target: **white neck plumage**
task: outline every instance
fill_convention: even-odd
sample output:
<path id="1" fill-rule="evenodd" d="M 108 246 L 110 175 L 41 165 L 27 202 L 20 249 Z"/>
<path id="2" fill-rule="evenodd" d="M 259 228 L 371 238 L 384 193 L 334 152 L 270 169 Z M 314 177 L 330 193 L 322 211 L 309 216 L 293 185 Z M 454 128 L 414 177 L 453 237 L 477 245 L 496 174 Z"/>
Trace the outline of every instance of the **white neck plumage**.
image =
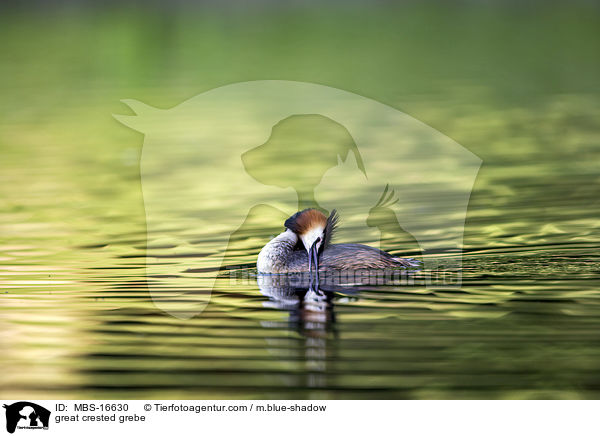
<path id="1" fill-rule="evenodd" d="M 285 263 L 288 258 L 289 253 L 293 250 L 298 240 L 298 236 L 292 231 L 288 229 L 274 238 L 262 248 L 258 256 L 257 265 L 258 272 L 267 273 L 276 273 L 285 272 Z"/>

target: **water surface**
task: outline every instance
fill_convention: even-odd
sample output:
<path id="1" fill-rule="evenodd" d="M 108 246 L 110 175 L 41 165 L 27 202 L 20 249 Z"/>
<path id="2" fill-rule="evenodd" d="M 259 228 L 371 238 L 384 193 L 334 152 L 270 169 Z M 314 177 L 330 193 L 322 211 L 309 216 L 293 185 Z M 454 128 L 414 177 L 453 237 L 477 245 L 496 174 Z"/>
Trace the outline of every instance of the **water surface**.
<path id="1" fill-rule="evenodd" d="M 390 398 L 413 399 L 478 398 L 599 398 L 600 386 L 600 324 L 599 217 L 600 108 L 598 104 L 597 19 L 583 7 L 564 15 L 558 6 L 540 18 L 538 12 L 474 9 L 446 20 L 443 11 L 413 9 L 405 14 L 326 15 L 309 30 L 305 20 L 284 14 L 273 28 L 256 17 L 231 34 L 221 30 L 222 16 L 211 23 L 187 22 L 185 15 L 131 24 L 133 12 L 111 18 L 83 13 L 46 20 L 19 15 L 0 31 L 10 43 L 3 47 L 2 94 L 0 197 L 0 334 L 2 346 L 0 381 L 4 398 Z M 118 99 L 133 97 L 167 108 L 205 89 L 231 82 L 272 77 L 325 83 L 382 100 L 437 128 L 484 159 L 470 202 L 465 229 L 461 287 L 433 290 L 420 284 L 361 286 L 329 294 L 264 292 L 257 283 L 253 268 L 260 247 L 283 227 L 280 215 L 264 213 L 247 226 L 225 258 L 226 269 L 215 259 L 210 233 L 220 238 L 219 226 L 180 230 L 200 235 L 190 247 L 147 236 L 138 165 L 143 136 L 118 124 L 110 114 L 126 112 Z M 358 237 L 397 254 L 443 259 L 457 253 L 420 253 L 408 235 L 369 233 Z M 410 23 L 423 15 L 436 17 L 441 30 L 454 34 L 452 47 Z M 161 264 L 177 267 L 198 260 L 199 270 L 146 276 L 146 256 Z M 158 309 L 151 298 L 159 298 L 174 313 L 191 311 L 210 295 L 210 302 L 199 316 L 183 320 Z M 249 69 L 232 65 L 224 55 L 229 49 L 254 66 Z M 309 57 L 288 50 L 295 38 L 304 35 Z M 227 196 L 227 204 L 243 203 L 232 186 Z M 231 274 L 237 267 L 249 272 L 242 281 Z M 84 57 L 91 45 L 98 51 L 97 59 Z M 250 34 L 261 50 L 245 46 Z M 348 41 L 348 55 L 338 50 L 341 41 Z M 444 226 L 431 238 L 443 241 Z M 424 202 L 445 201 L 432 193 Z M 158 28 L 160 44 L 149 44 Z M 171 31 L 167 21 L 178 24 L 179 33 Z M 283 163 L 283 170 L 294 171 L 293 163 Z M 16 37 L 33 28 L 27 39 Z M 315 74 L 315 61 L 325 66 Z M 149 295 L 148 280 L 156 291 Z"/>

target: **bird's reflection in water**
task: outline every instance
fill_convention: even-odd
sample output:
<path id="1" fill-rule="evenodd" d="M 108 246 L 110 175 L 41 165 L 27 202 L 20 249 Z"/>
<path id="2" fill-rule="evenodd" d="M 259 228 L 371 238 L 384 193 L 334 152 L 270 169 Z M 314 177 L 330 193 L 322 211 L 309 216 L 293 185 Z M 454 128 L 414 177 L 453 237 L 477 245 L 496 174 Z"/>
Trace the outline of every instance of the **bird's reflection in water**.
<path id="1" fill-rule="evenodd" d="M 305 276 L 296 274 L 292 276 L 288 275 L 258 275 L 257 282 L 261 293 L 269 298 L 263 305 L 289 312 L 287 323 L 280 323 L 266 322 L 262 325 L 269 328 L 286 328 L 299 334 L 294 336 L 294 344 L 281 348 L 281 341 L 270 341 L 269 351 L 284 360 L 292 360 L 304 365 L 297 374 L 286 379 L 288 383 L 298 386 L 314 388 L 327 386 L 327 362 L 335 359 L 336 340 L 338 336 L 336 331 L 334 303 L 334 295 L 341 293 L 346 294 L 353 293 L 341 286 L 333 286 L 319 287 L 309 282 Z M 298 339 L 301 343 L 297 344 Z"/>
<path id="2" fill-rule="evenodd" d="M 269 301 L 265 302 L 264 306 L 284 310 L 289 312 L 288 324 L 290 329 L 295 330 L 307 337 L 323 337 L 330 332 L 335 333 L 334 295 L 339 293 L 347 295 L 354 294 L 358 291 L 339 285 L 318 285 L 308 280 L 306 274 L 273 275 L 259 275 L 256 281 L 262 294 L 268 297 Z"/>
<path id="3" fill-rule="evenodd" d="M 333 292 L 326 292 L 314 286 L 306 290 L 297 290 L 299 302 L 295 309 L 290 312 L 289 323 L 306 336 L 317 337 L 323 336 L 323 333 L 333 329 L 335 321 L 335 314 L 333 310 Z"/>

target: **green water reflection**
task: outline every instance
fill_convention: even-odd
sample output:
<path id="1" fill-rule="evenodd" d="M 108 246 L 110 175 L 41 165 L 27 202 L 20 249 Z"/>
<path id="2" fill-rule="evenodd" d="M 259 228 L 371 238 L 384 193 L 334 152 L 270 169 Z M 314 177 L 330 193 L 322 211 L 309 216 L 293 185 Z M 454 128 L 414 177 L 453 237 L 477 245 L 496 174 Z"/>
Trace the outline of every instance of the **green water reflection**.
<path id="1" fill-rule="evenodd" d="M 32 11 L 3 9 L 0 19 L 0 281 L 1 395 L 6 398 L 562 398 L 599 398 L 600 383 L 599 196 L 600 130 L 600 15 L 594 5 L 503 5 L 491 3 L 450 8 L 442 4 L 339 8 L 260 8 L 157 11 L 133 6 Z M 483 164 L 470 202 L 465 231 L 462 286 L 456 290 L 432 290 L 420 285 L 366 287 L 336 293 L 330 299 L 313 296 L 298 307 L 298 296 L 261 291 L 255 279 L 237 281 L 210 259 L 212 241 L 205 239 L 185 249 L 167 241 L 148 241 L 138 167 L 143 136 L 117 123 L 110 114 L 127 112 L 119 99 L 134 98 L 167 109 L 202 91 L 229 83 L 268 77 L 321 83 L 365 95 L 402 110 L 457 141 L 482 158 Z M 254 265 L 260 247 L 281 228 L 281 214 L 266 207 L 246 226 L 225 258 L 229 267 Z M 182 253 L 202 256 L 209 268 L 182 275 L 145 277 L 145 255 L 173 264 Z M 217 284 L 202 316 L 180 321 L 156 308 L 148 292 L 146 279 L 165 289 L 157 296 L 176 310 L 186 311 L 208 292 L 206 284 L 217 274 Z M 383 232 L 381 245 L 392 251 L 418 256 L 411 236 Z M 228 200 L 235 203 L 234 187 Z"/>

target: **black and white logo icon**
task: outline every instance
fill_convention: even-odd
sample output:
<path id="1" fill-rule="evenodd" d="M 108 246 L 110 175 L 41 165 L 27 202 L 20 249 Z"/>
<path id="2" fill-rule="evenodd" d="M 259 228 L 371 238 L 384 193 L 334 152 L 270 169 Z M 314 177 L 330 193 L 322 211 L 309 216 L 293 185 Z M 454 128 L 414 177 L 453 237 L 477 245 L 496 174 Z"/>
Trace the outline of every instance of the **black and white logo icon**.
<path id="1" fill-rule="evenodd" d="M 2 405 L 6 410 L 6 430 L 10 433 L 14 433 L 16 429 L 48 429 L 50 416 L 51 412 L 45 408 L 34 403 L 25 401 L 21 401 L 8 405 Z"/>

